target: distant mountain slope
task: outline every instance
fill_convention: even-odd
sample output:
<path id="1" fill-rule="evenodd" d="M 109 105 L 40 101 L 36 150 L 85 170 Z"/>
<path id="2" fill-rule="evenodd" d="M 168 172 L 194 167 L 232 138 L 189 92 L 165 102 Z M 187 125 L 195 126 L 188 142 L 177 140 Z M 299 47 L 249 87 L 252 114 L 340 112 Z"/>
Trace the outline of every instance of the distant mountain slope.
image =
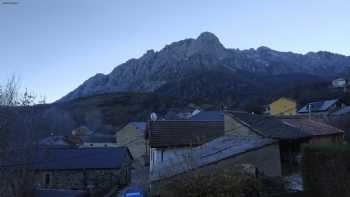
<path id="1" fill-rule="evenodd" d="M 132 59 L 118 66 L 109 75 L 98 74 L 89 79 L 76 89 L 58 101 L 68 101 L 76 98 L 105 93 L 116 92 L 158 92 L 166 95 L 187 96 L 186 92 L 192 92 L 195 83 L 198 90 L 194 92 L 200 96 L 208 97 L 202 94 L 208 91 L 201 91 L 207 88 L 219 88 L 227 93 L 238 90 L 243 90 L 246 86 L 248 91 L 254 91 L 258 88 L 269 87 L 260 83 L 267 80 L 269 84 L 277 84 L 270 80 L 271 76 L 304 75 L 314 76 L 325 78 L 331 78 L 344 73 L 348 73 L 350 69 L 350 57 L 328 52 L 311 52 L 304 55 L 290 52 L 280 52 L 264 47 L 246 50 L 232 49 L 225 48 L 214 34 L 208 32 L 204 32 L 196 39 L 187 39 L 172 43 L 166 46 L 158 52 L 151 50 L 138 59 Z M 203 80 L 208 82 L 202 87 L 198 87 Z M 251 79 L 253 78 L 259 78 L 258 82 Z M 192 84 L 188 86 L 182 83 Z M 207 90 L 210 91 L 220 91 L 218 90 Z M 175 90 L 179 95 L 174 94 Z M 282 82 L 279 79 L 277 83 Z"/>
<path id="2" fill-rule="evenodd" d="M 15 138 L 22 135 L 20 133 L 31 133 L 36 139 L 48 136 L 51 134 L 58 135 L 69 135 L 73 129 L 82 126 L 86 126 L 93 131 L 102 133 L 115 134 L 118 128 L 131 121 L 147 121 L 151 112 L 164 113 L 171 109 L 185 109 L 192 108 L 196 103 L 187 100 L 183 100 L 169 97 L 165 97 L 152 93 L 111 93 L 84 97 L 65 102 L 26 107 L 1 107 L 0 105 L 0 122 L 5 120 L 11 123 L 9 133 L 13 133 Z M 1 116 L 4 113 L 4 117 Z"/>

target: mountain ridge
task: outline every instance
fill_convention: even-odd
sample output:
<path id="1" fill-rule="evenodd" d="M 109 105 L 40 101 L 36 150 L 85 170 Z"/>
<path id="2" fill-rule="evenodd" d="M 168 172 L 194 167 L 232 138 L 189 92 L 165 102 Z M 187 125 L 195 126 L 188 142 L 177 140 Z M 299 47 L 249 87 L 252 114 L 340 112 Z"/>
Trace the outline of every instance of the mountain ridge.
<path id="1" fill-rule="evenodd" d="M 176 80 L 184 80 L 197 73 L 214 71 L 219 72 L 224 68 L 227 75 L 231 76 L 239 74 L 249 73 L 258 76 L 266 76 L 301 73 L 323 77 L 335 77 L 350 71 L 350 57 L 325 51 L 313 52 L 309 52 L 305 54 L 301 54 L 290 52 L 282 52 L 271 49 L 265 46 L 260 47 L 256 49 L 247 49 L 245 50 L 225 48 L 214 34 L 209 32 L 202 32 L 196 39 L 190 38 L 168 44 L 162 49 L 158 51 L 149 50 L 138 59 L 131 59 L 113 69 L 111 73 L 106 75 L 102 74 L 97 74 L 90 78 L 77 88 L 59 100 L 59 102 L 72 100 L 76 98 L 99 94 L 117 92 L 156 92 L 163 93 L 162 89 L 170 84 L 176 84 Z M 226 77 L 228 81 L 230 77 Z"/>

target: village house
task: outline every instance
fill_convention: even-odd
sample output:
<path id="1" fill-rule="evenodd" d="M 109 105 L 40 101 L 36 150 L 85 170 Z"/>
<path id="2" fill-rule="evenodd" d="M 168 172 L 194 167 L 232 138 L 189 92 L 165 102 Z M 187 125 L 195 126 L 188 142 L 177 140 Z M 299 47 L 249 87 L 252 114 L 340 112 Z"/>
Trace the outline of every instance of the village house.
<path id="1" fill-rule="evenodd" d="M 128 147 L 134 159 L 134 164 L 132 165 L 136 168 L 138 168 L 144 166 L 148 160 L 146 157 L 148 149 L 146 148 L 147 146 L 145 138 L 146 138 L 146 123 L 144 122 L 130 122 L 118 131 L 117 130 L 116 137 L 116 141 L 118 146 L 124 146 Z"/>
<path id="2" fill-rule="evenodd" d="M 35 173 L 35 186 L 41 190 L 48 190 L 52 192 L 52 190 L 76 190 L 87 191 L 93 194 L 110 189 L 113 187 L 127 185 L 130 181 L 130 172 L 131 164 L 133 159 L 130 153 L 126 147 L 115 148 L 109 147 L 107 148 L 49 148 L 45 149 L 41 148 L 36 152 L 33 163 L 30 167 Z"/>
<path id="3" fill-rule="evenodd" d="M 241 138 L 234 136 L 230 136 L 224 135 L 224 125 L 223 121 L 151 121 L 149 131 L 150 155 L 150 181 L 157 182 L 196 168 L 203 168 L 215 165 L 220 165 L 224 168 L 224 165 L 243 164 L 252 164 L 262 172 L 268 176 L 281 176 L 280 155 L 278 145 L 274 140 L 265 138 Z"/>
<path id="4" fill-rule="evenodd" d="M 274 101 L 267 106 L 266 113 L 270 115 L 279 115 L 277 116 L 286 115 L 295 115 L 297 110 L 297 104 L 295 100 L 289 98 L 283 97 L 280 98 Z"/>
<path id="5" fill-rule="evenodd" d="M 333 144 L 343 143 L 343 138 L 344 132 L 341 130 L 327 124 L 299 116 L 285 116 L 278 118 L 272 116 L 260 115 L 255 115 L 244 112 L 226 112 L 232 116 L 232 125 L 237 125 L 235 131 L 231 132 L 237 135 L 242 136 L 246 135 L 250 137 L 252 136 L 259 137 L 270 138 L 278 141 L 281 155 L 281 161 L 284 172 L 288 173 L 289 170 L 293 170 L 294 167 L 298 165 L 299 157 L 301 153 L 301 146 L 308 143 L 319 144 L 335 143 Z"/>
<path id="6" fill-rule="evenodd" d="M 299 114 L 303 114 L 324 115 L 328 115 L 341 109 L 347 106 L 340 100 L 338 99 L 333 99 L 331 100 L 327 100 L 315 102 L 312 102 L 307 104 L 300 109 L 298 111 Z"/>

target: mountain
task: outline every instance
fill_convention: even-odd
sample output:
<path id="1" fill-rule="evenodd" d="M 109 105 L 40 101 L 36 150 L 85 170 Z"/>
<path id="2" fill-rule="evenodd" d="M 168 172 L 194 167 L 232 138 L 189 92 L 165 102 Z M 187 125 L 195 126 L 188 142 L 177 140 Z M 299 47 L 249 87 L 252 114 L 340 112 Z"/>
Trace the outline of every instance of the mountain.
<path id="1" fill-rule="evenodd" d="M 159 114 L 165 114 L 169 109 L 180 110 L 184 109 L 193 110 L 196 108 L 216 107 L 205 103 L 197 103 L 192 101 L 160 96 L 154 93 L 109 93 L 79 98 L 75 99 L 71 101 L 40 105 L 20 107 L 8 107 L 0 106 L 0 123 L 7 122 L 6 127 L 7 130 L 5 138 L 5 133 L 1 133 L 0 145 L 10 138 L 12 139 L 8 141 L 19 140 L 25 140 L 26 136 L 31 140 L 40 139 L 52 135 L 67 135 L 71 134 L 72 130 L 81 126 L 85 126 L 94 131 L 107 134 L 115 134 L 116 131 L 127 123 L 133 121 L 147 121 L 152 112 Z"/>
<path id="2" fill-rule="evenodd" d="M 350 57 L 323 51 L 300 54 L 289 52 L 279 52 L 266 47 L 260 47 L 256 49 L 242 50 L 225 48 L 214 34 L 205 31 L 196 39 L 186 39 L 166 45 L 163 49 L 157 52 L 150 50 L 138 59 L 131 59 L 116 67 L 109 75 L 98 74 L 90 78 L 76 89 L 57 102 L 62 102 L 93 95 L 117 92 L 155 92 L 168 96 L 177 96 L 190 99 L 202 97 L 217 100 L 228 99 L 232 103 L 246 96 L 264 96 L 293 85 L 300 85 L 304 83 L 329 80 L 350 72 Z"/>

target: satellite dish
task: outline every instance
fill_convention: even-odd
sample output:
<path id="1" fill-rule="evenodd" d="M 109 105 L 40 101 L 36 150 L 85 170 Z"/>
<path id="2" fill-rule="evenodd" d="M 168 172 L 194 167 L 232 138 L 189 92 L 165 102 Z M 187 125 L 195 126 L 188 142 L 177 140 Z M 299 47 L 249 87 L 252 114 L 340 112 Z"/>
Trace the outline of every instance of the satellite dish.
<path id="1" fill-rule="evenodd" d="M 150 118 L 152 121 L 156 121 L 158 118 L 156 113 L 152 112 L 150 116 Z"/>

